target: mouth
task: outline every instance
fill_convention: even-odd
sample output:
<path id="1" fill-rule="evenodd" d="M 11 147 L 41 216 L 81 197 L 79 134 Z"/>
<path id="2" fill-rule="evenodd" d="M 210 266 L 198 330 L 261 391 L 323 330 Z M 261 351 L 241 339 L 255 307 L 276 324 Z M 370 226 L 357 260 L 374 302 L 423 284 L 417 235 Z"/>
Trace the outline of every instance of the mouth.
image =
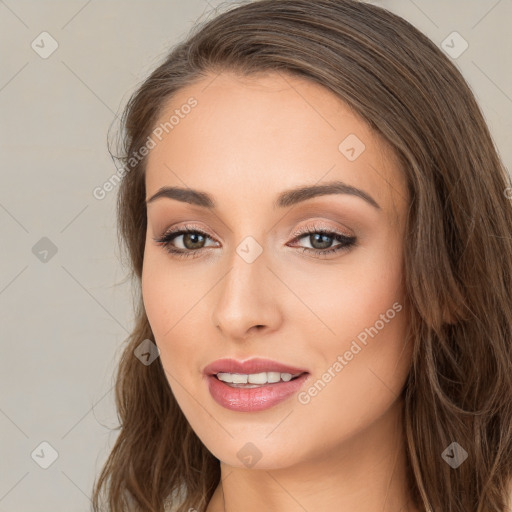
<path id="1" fill-rule="evenodd" d="M 207 384 L 211 397 L 221 406 L 234 412 L 255 412 L 267 410 L 284 401 L 288 400 L 305 386 L 310 377 L 310 373 L 305 370 L 299 373 L 293 374 L 286 372 L 260 372 L 256 374 L 251 374 L 219 372 L 207 375 Z"/>

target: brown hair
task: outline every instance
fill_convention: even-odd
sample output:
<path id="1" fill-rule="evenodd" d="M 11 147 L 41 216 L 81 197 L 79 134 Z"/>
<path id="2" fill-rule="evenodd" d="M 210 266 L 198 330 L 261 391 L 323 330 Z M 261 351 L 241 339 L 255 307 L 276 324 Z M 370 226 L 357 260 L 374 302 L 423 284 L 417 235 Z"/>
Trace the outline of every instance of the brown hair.
<path id="1" fill-rule="evenodd" d="M 396 154 L 407 179 L 411 200 L 404 243 L 406 295 L 409 305 L 409 333 L 415 345 L 411 370 L 404 391 L 404 430 L 412 491 L 417 507 L 428 512 L 476 512 L 505 511 L 512 477 L 512 202 L 506 197 L 511 185 L 476 100 L 460 72 L 435 44 L 404 19 L 376 6 L 352 0 L 259 0 L 230 8 L 214 18 L 197 25 L 185 41 L 176 47 L 130 98 L 123 115 L 123 164 L 144 145 L 163 109 L 177 91 L 212 72 L 233 71 L 245 76 L 260 72 L 284 72 L 318 83 L 339 97 L 388 142 Z M 220 479 L 220 464 L 194 433 L 172 395 L 160 359 L 145 367 L 132 353 L 143 339 L 154 339 L 139 293 L 136 322 L 120 361 L 116 384 L 116 402 L 120 420 L 119 435 L 94 487 L 93 507 L 98 512 L 101 490 L 106 492 L 109 510 L 163 511 L 169 500 L 178 512 L 204 511 Z M 118 195 L 119 235 L 128 255 L 138 293 L 140 288 L 146 228 L 144 157 L 124 175 Z M 440 456 L 454 440 L 469 454 L 467 460 L 454 470 Z"/>

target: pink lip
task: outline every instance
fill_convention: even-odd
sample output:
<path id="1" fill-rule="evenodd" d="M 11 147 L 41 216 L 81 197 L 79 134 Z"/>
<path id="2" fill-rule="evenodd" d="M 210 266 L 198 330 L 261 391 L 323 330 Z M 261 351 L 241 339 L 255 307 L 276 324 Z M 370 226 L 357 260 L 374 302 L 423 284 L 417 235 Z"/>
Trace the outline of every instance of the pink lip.
<path id="1" fill-rule="evenodd" d="M 245 361 L 239 361 L 228 358 L 215 361 L 204 368 L 203 372 L 207 378 L 208 385 L 210 394 L 217 403 L 228 409 L 239 412 L 254 412 L 267 409 L 285 400 L 298 391 L 311 374 L 307 370 L 262 358 L 255 358 Z M 254 388 L 234 388 L 216 378 L 216 373 L 228 373 L 251 374 L 262 372 L 270 372 L 289 373 L 293 375 L 301 374 L 300 376 L 287 382 L 270 383 Z"/>
<path id="2" fill-rule="evenodd" d="M 270 372 L 289 373 L 293 375 L 306 372 L 308 370 L 290 366 L 272 360 L 260 358 L 253 358 L 246 361 L 239 361 L 228 358 L 223 358 L 215 361 L 204 368 L 203 373 L 207 376 L 219 373 L 232 373 L 251 374 L 265 372 Z"/>
<path id="3" fill-rule="evenodd" d="M 267 409 L 285 400 L 297 392 L 303 385 L 306 380 L 310 377 L 310 373 L 304 373 L 296 378 L 287 382 L 282 382 L 266 384 L 255 388 L 234 388 L 221 381 L 214 375 L 207 376 L 209 391 L 214 400 L 220 405 L 228 409 L 239 412 L 255 412 Z"/>

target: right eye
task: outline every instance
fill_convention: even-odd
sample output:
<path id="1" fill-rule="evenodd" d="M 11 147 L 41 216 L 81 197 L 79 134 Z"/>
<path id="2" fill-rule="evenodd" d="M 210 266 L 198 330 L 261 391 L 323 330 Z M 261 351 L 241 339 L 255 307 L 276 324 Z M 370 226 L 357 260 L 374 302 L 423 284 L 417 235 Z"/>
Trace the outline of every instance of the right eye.
<path id="1" fill-rule="evenodd" d="M 165 233 L 160 237 L 154 239 L 156 243 L 163 246 L 167 252 L 168 252 L 179 257 L 189 257 L 193 255 L 190 253 L 197 253 L 204 248 L 203 243 L 206 238 L 212 239 L 209 235 L 193 226 L 185 226 L 185 227 L 172 230 Z M 172 243 L 180 237 L 183 237 L 182 242 L 183 248 L 178 248 Z"/>

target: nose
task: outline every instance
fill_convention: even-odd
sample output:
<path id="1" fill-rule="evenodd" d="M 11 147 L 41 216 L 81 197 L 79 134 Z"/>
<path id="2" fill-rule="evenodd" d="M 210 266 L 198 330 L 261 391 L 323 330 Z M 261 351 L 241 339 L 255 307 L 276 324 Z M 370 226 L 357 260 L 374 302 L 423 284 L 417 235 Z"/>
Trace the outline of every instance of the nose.
<path id="1" fill-rule="evenodd" d="M 278 295 L 276 288 L 278 281 L 268 266 L 268 262 L 264 252 L 250 263 L 235 253 L 231 261 L 231 267 L 218 284 L 212 318 L 215 327 L 221 331 L 224 337 L 234 340 L 243 340 L 255 333 L 271 332 L 279 328 L 282 318 Z"/>

